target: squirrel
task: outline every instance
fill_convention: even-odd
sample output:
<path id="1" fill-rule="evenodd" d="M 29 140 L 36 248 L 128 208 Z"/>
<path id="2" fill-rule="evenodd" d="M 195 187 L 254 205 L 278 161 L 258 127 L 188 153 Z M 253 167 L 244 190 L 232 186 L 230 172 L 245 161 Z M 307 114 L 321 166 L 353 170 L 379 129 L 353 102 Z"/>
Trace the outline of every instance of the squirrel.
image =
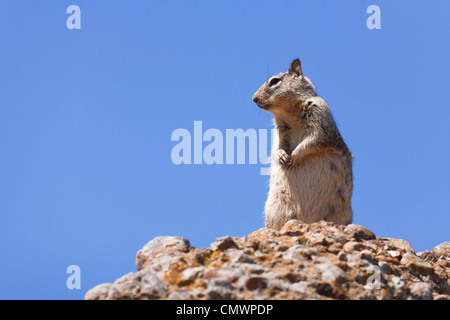
<path id="1" fill-rule="evenodd" d="M 288 71 L 269 78 L 257 91 L 253 97 L 253 101 L 262 109 L 274 115 L 274 131 L 271 154 L 271 171 L 268 198 L 265 204 L 265 227 L 279 230 L 288 220 L 295 219 L 308 223 L 324 220 L 344 225 L 352 223 L 353 213 L 351 206 L 351 200 L 353 189 L 353 182 L 352 163 L 353 155 L 345 143 L 336 125 L 330 109 L 325 101 L 317 95 L 315 87 L 309 78 L 303 75 L 300 60 L 295 58 L 291 63 Z"/>

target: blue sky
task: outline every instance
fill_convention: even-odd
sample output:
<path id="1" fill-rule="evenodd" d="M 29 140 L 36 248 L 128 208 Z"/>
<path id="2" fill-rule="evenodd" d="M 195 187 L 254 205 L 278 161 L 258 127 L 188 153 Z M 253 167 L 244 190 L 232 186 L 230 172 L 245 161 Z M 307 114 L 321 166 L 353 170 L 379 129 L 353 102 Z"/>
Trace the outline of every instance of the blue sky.
<path id="1" fill-rule="evenodd" d="M 0 299 L 82 299 L 87 290 L 100 283 L 113 281 L 126 273 L 135 271 L 135 254 L 146 243 L 158 235 L 178 235 L 188 238 L 193 246 L 204 247 L 223 235 L 243 236 L 264 226 L 262 212 L 268 189 L 268 177 L 260 174 L 261 164 L 175 165 L 171 158 L 173 130 L 183 127 L 193 134 L 194 121 L 202 121 L 203 129 L 270 129 L 272 116 L 259 109 L 251 100 L 252 95 L 269 76 L 287 70 L 291 59 L 301 58 L 304 73 L 315 83 L 318 93 L 328 102 L 343 137 L 355 155 L 353 208 L 354 222 L 370 229 L 380 236 L 406 239 L 419 252 L 450 239 L 450 168 L 450 90 L 450 33 L 447 20 L 450 5 L 449 1 L 435 0 L 431 6 L 422 1 L 183 1 L 12 1 L 0 0 Z M 66 28 L 67 7 L 73 3 L 81 7 L 81 31 Z M 381 7 L 381 30 L 368 30 L 366 8 L 372 3 Z M 81 270 L 81 289 L 68 290 L 66 268 L 77 264 Z"/>

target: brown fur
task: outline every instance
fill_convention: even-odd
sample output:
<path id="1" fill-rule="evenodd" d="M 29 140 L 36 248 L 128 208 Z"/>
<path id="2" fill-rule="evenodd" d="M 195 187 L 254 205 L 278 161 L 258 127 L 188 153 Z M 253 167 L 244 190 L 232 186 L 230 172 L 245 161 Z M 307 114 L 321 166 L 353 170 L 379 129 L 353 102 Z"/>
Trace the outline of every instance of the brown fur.
<path id="1" fill-rule="evenodd" d="M 253 96 L 253 101 L 257 103 L 259 107 L 275 115 L 274 124 L 276 128 L 272 149 L 272 156 L 270 186 L 268 197 L 265 207 L 265 227 L 280 229 L 289 219 L 298 219 L 306 223 L 316 222 L 322 220 L 330 221 L 339 224 L 348 224 L 352 222 L 351 196 L 353 187 L 352 164 L 352 154 L 341 137 L 329 108 L 325 101 L 316 94 L 314 86 L 308 78 L 303 75 L 300 62 L 297 58 L 292 62 L 288 71 L 277 75 L 265 82 Z"/>

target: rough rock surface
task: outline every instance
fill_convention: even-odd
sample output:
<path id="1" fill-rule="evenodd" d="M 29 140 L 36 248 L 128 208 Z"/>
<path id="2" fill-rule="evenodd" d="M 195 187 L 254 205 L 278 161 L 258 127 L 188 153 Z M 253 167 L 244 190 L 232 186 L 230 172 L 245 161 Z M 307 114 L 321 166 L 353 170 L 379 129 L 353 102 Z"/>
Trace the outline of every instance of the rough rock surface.
<path id="1" fill-rule="evenodd" d="M 105 299 L 430 299 L 443 300 L 450 299 L 450 241 L 437 246 L 431 251 L 416 253 L 408 242 L 404 240 L 377 237 L 373 232 L 361 226 L 355 225 L 342 226 L 327 222 L 307 224 L 292 219 L 279 231 L 263 228 L 241 238 L 222 237 L 217 239 L 209 248 L 197 249 L 190 246 L 189 241 L 181 237 L 164 236 L 155 238 L 144 246 L 137 254 L 136 262 L 139 272 L 126 274 L 112 283 L 101 284 L 88 291 L 85 296 L 86 300 Z"/>

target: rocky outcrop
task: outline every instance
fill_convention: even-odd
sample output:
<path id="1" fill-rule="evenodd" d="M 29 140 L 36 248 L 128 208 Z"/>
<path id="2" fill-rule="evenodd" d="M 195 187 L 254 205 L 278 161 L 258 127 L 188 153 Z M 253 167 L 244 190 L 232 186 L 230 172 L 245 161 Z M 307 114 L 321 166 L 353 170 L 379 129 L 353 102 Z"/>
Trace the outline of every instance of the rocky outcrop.
<path id="1" fill-rule="evenodd" d="M 263 228 L 241 238 L 222 237 L 217 239 L 209 248 L 197 249 L 190 246 L 189 241 L 181 237 L 163 236 L 151 240 L 137 254 L 136 263 L 139 271 L 125 275 L 114 282 L 99 285 L 88 291 L 85 298 L 89 300 L 100 299 L 437 299 L 450 299 L 450 241 L 437 246 L 431 251 L 416 253 L 406 240 L 376 237 L 369 229 L 356 225 L 342 226 L 327 222 L 307 224 L 292 219 L 279 231 Z"/>

